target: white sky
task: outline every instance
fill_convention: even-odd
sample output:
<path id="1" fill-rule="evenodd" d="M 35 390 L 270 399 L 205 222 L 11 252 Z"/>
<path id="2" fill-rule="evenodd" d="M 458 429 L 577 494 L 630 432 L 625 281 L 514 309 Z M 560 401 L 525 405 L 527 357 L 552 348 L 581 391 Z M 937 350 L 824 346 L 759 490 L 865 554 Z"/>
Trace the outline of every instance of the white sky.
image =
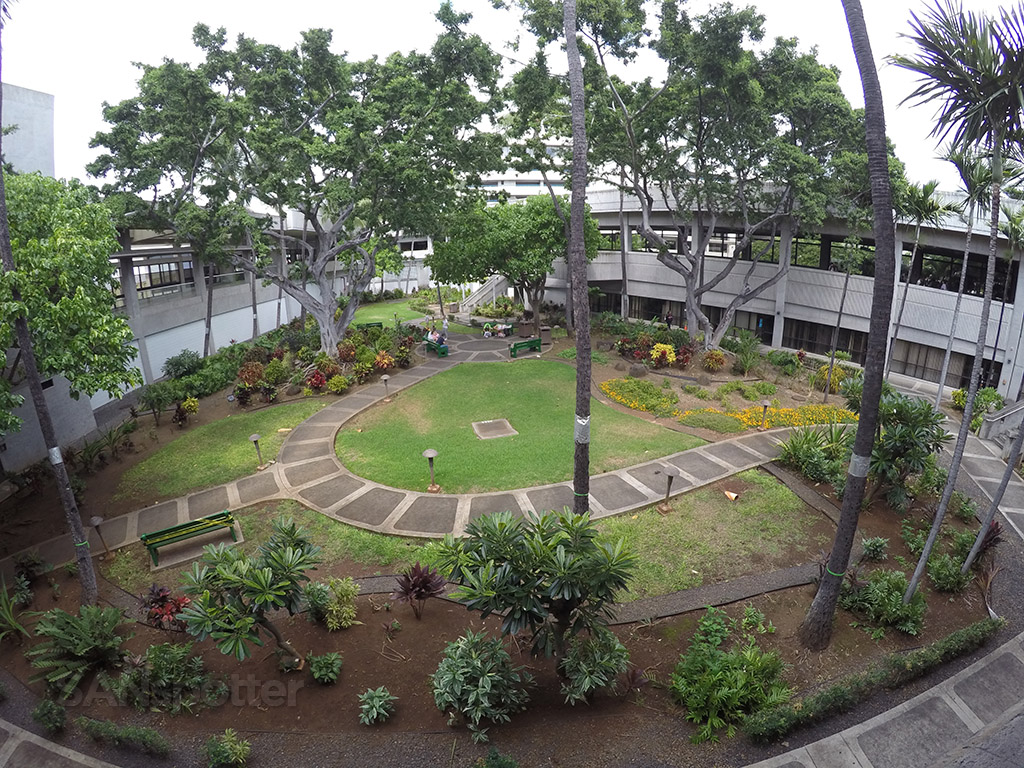
<path id="1" fill-rule="evenodd" d="M 134 94 L 138 72 L 132 62 L 158 64 L 164 57 L 196 62 L 198 53 L 191 42 L 191 28 L 200 20 L 212 28 L 227 27 L 229 41 L 241 32 L 261 42 L 291 47 L 299 40 L 300 31 L 318 26 L 334 29 L 335 49 L 359 58 L 401 50 L 428 49 L 440 27 L 432 17 L 439 3 L 434 0 L 338 0 L 332 3 L 298 0 L 285 4 L 263 0 L 178 0 L 172 3 L 111 0 L 90 3 L 79 0 L 14 0 L 3 35 L 3 81 L 55 95 L 55 159 L 57 176 L 86 178 L 84 167 L 97 153 L 87 147 L 92 136 L 104 127 L 100 108 L 104 101 L 115 103 Z M 863 99 L 840 0 L 751 0 L 765 15 L 769 40 L 777 36 L 797 36 L 803 50 L 817 45 L 819 60 L 842 69 L 841 85 L 852 105 L 861 106 Z M 885 99 L 888 131 L 912 181 L 923 182 L 936 177 L 945 189 L 955 189 L 956 177 L 947 163 L 937 160 L 936 141 L 929 136 L 933 108 L 898 106 L 913 87 L 913 77 L 897 68 L 883 65 L 880 71 Z M 908 31 L 909 12 L 926 10 L 925 2 L 901 0 L 862 0 L 876 60 L 906 48 L 898 33 Z M 455 8 L 475 14 L 471 27 L 498 49 L 515 34 L 515 17 L 493 9 L 487 0 L 455 0 Z M 966 9 L 993 12 L 1003 3 L 994 0 L 962 0 Z M 690 12 L 704 11 L 710 0 L 690 0 Z M 637 70 L 635 80 L 648 73 Z"/>

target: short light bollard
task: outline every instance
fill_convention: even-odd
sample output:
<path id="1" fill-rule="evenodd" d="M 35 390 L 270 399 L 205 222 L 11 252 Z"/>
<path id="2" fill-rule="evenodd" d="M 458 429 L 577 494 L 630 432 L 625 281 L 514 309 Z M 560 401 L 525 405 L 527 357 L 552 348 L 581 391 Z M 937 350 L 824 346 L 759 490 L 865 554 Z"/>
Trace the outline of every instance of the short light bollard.
<path id="1" fill-rule="evenodd" d="M 255 434 L 250 435 L 250 441 L 252 441 L 255 447 L 257 454 L 258 461 L 258 465 L 257 469 L 261 470 L 265 468 L 262 458 L 261 451 L 259 444 L 259 440 L 261 439 L 261 435 L 253 433 Z"/>
<path id="2" fill-rule="evenodd" d="M 100 516 L 92 516 L 90 519 L 90 524 L 95 530 L 105 550 L 105 554 L 100 556 L 100 560 L 114 559 L 114 553 L 109 548 L 100 530 L 100 526 L 104 520 L 104 518 Z"/>
<path id="3" fill-rule="evenodd" d="M 434 474 L 434 460 L 438 455 L 438 451 L 434 449 L 427 449 L 422 454 L 428 461 L 430 476 L 430 484 L 427 490 L 431 493 L 436 493 L 440 491 L 440 487 L 435 483 Z"/>
<path id="4" fill-rule="evenodd" d="M 665 515 L 669 514 L 672 510 L 669 500 L 674 479 L 681 475 L 680 470 L 673 465 L 669 465 L 663 470 L 656 470 L 656 474 L 665 474 L 667 481 L 667 486 L 664 500 L 657 506 L 657 510 L 660 514 Z"/>
<path id="5" fill-rule="evenodd" d="M 387 374 L 381 375 L 381 381 L 383 382 L 385 390 L 385 395 L 384 402 L 391 402 L 389 394 L 388 381 L 390 380 L 390 376 Z"/>
<path id="6" fill-rule="evenodd" d="M 763 408 L 761 423 L 758 429 L 762 431 L 766 430 L 766 426 L 767 414 L 768 410 L 771 405 L 771 401 L 767 400 L 763 400 L 761 404 Z"/>

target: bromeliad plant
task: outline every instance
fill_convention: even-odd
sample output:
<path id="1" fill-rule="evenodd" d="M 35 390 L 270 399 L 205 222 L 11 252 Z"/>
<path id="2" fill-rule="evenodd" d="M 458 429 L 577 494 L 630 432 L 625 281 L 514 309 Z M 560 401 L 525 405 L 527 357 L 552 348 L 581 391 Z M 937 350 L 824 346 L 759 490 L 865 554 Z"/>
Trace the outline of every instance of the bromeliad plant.
<path id="1" fill-rule="evenodd" d="M 397 578 L 398 586 L 392 595 L 391 599 L 410 604 L 417 619 L 421 619 L 423 607 L 426 600 L 432 597 L 443 596 L 447 581 L 438 572 L 433 570 L 428 566 L 422 566 L 418 561 L 408 571 Z"/>
<path id="2" fill-rule="evenodd" d="M 255 556 L 246 555 L 238 549 L 223 544 L 206 546 L 202 557 L 185 576 L 185 592 L 192 597 L 192 603 L 182 612 L 187 632 L 202 641 L 210 636 L 222 653 L 244 660 L 251 654 L 251 645 L 262 646 L 261 631 L 272 638 L 292 668 L 301 668 L 305 660 L 286 640 L 267 614 L 283 608 L 293 615 L 301 610 L 304 584 L 310 580 L 306 573 L 319 563 L 319 548 L 311 543 L 305 531 L 291 520 L 278 519 L 274 522 L 272 535 Z"/>
<path id="3" fill-rule="evenodd" d="M 192 601 L 186 596 L 174 597 L 169 588 L 153 584 L 146 595 L 142 599 L 143 608 L 146 612 L 146 622 L 152 626 L 163 629 L 181 631 L 186 627 L 180 614 Z"/>

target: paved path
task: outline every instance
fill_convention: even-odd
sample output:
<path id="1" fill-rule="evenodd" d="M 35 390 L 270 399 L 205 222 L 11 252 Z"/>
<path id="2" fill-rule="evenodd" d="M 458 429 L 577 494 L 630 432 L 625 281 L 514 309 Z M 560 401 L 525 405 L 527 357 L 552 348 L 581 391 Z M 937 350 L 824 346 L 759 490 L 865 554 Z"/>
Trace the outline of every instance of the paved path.
<path id="1" fill-rule="evenodd" d="M 567 483 L 490 494 L 434 495 L 389 488 L 352 475 L 334 458 L 334 434 L 349 419 L 385 396 L 382 383 L 341 398 L 293 430 L 280 452 L 277 465 L 262 473 L 125 515 L 102 524 L 104 536 L 111 547 L 136 542 L 138 535 L 226 508 L 236 508 L 271 499 L 293 498 L 335 519 L 382 532 L 431 537 L 462 532 L 469 521 L 482 514 L 508 508 L 520 514 L 572 505 L 572 486 Z M 796 750 L 756 764 L 753 768 L 929 768 L 933 766 L 1003 768 L 1024 766 L 1024 632 L 964 670 L 926 692 L 866 722 Z M 664 497 L 667 465 L 681 470 L 673 486 L 674 495 L 771 461 L 789 430 L 747 434 L 592 478 L 590 501 L 595 518 L 642 508 Z M 81 755 L 0 720 L 0 768 L 109 767 L 106 763 Z M 460 362 L 507 360 L 506 340 L 455 337 L 450 356 L 395 374 L 388 383 L 392 394 Z M 1006 465 L 984 442 L 970 436 L 962 470 L 990 500 Z M 1014 475 L 1000 510 L 1019 535 L 1024 527 L 1024 482 Z M 39 552 L 52 563 L 71 559 L 70 543 L 65 536 L 42 545 Z M 807 582 L 802 566 L 775 574 L 782 586 Z M 782 587 L 761 579 L 750 585 L 753 594 Z M 619 615 L 623 621 L 655 615 L 650 606 L 634 606 L 637 617 Z M 690 589 L 695 608 L 708 602 L 708 596 Z"/>

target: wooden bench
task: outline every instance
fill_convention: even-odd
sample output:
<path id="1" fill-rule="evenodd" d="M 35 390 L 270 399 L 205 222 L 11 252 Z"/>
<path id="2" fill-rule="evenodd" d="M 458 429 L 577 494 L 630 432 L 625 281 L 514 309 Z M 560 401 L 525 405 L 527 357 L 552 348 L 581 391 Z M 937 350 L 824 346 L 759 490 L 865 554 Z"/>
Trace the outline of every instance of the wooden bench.
<path id="1" fill-rule="evenodd" d="M 230 531 L 233 541 L 238 541 L 234 526 L 235 520 L 233 516 L 228 510 L 211 515 L 161 530 L 140 535 L 140 539 L 149 551 L 154 567 L 158 566 L 158 549 L 165 545 L 189 539 L 209 532 L 226 529 Z"/>
<path id="2" fill-rule="evenodd" d="M 515 342 L 509 345 L 510 357 L 513 358 L 517 358 L 520 352 L 532 350 L 539 352 L 541 351 L 541 340 L 539 337 L 535 337 L 528 340 L 519 342 Z"/>
<path id="3" fill-rule="evenodd" d="M 356 325 L 357 329 L 362 330 L 369 328 L 383 328 L 383 322 L 368 322 L 366 323 L 359 323 Z"/>
<path id="4" fill-rule="evenodd" d="M 447 344 L 441 344 L 425 339 L 424 343 L 427 350 L 436 352 L 439 358 L 448 356 L 449 350 Z"/>

